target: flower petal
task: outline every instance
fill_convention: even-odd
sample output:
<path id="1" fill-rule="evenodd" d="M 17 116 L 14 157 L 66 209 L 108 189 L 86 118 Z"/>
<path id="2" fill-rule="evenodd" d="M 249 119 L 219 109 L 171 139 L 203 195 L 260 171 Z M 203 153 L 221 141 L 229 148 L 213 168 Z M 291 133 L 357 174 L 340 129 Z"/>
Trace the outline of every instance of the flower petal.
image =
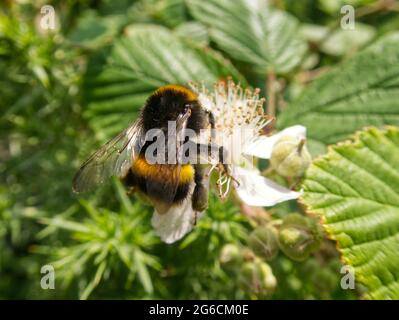
<path id="1" fill-rule="evenodd" d="M 270 159 L 274 144 L 283 136 L 291 136 L 301 138 L 306 138 L 306 127 L 300 125 L 296 125 L 287 128 L 271 136 L 259 136 L 242 151 L 246 154 L 258 157 L 259 158 Z"/>
<path id="2" fill-rule="evenodd" d="M 179 205 L 175 205 L 169 208 L 170 209 L 163 213 L 158 213 L 157 209 L 155 209 L 152 218 L 152 225 L 155 229 L 155 233 L 160 237 L 162 241 L 169 244 L 177 241 L 184 237 L 188 233 L 192 230 L 194 225 L 195 213 L 192 207 L 191 201 L 191 197 L 188 197 L 183 203 Z M 201 214 L 197 213 L 197 218 L 199 218 Z"/>
<path id="3" fill-rule="evenodd" d="M 249 170 L 238 167 L 233 167 L 233 174 L 240 184 L 236 189 L 236 191 L 240 198 L 247 204 L 253 206 L 273 206 L 281 202 L 298 198 L 302 193 L 290 190 L 260 175 L 260 173 L 256 170 Z"/>

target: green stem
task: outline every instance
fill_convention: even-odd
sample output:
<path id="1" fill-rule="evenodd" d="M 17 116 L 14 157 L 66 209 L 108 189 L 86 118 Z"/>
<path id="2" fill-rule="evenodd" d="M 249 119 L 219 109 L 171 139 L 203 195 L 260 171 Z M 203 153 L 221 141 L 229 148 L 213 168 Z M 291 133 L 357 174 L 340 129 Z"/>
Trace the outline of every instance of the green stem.
<path id="1" fill-rule="evenodd" d="M 266 85 L 268 99 L 267 97 L 267 115 L 271 117 L 275 117 L 276 113 L 276 86 L 275 88 L 276 80 L 276 76 L 273 70 L 269 70 L 267 74 Z"/>

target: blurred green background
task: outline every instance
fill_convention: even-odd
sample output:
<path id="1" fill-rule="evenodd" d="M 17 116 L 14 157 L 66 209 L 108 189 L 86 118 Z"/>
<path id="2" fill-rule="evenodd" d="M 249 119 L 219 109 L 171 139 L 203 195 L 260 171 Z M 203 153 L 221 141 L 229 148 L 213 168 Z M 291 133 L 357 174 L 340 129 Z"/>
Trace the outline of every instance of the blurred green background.
<path id="1" fill-rule="evenodd" d="M 212 195 L 208 212 L 187 237 L 172 246 L 164 244 L 154 235 L 150 223 L 152 210 L 133 198 L 129 199 L 121 185 L 115 181 L 92 194 L 77 197 L 71 190 L 71 180 L 80 163 L 96 148 L 131 122 L 148 95 L 156 88 L 167 83 L 185 83 L 190 80 L 202 81 L 209 87 L 215 81 L 230 76 L 245 86 L 259 87 L 265 97 L 274 96 L 273 113 L 278 115 L 316 78 L 389 32 L 399 29 L 398 7 L 395 1 L 343 0 L 268 0 L 272 13 L 250 12 L 252 1 L 221 1 L 216 10 L 214 0 L 185 0 L 12 1 L 1 1 L 0 23 L 0 299 L 76 299 L 81 298 L 138 299 L 144 298 L 177 299 L 209 298 L 214 299 L 357 299 L 363 289 L 345 290 L 340 289 L 341 265 L 334 243 L 321 236 L 317 221 L 304 215 L 301 207 L 294 202 L 286 203 L 267 210 L 256 210 L 241 205 L 232 199 L 223 203 Z M 274 226 L 288 223 L 287 216 L 306 227 L 316 245 L 293 253 L 277 243 Z M 346 32 L 340 28 L 341 6 L 348 3 L 354 5 L 358 18 L 355 32 Z M 55 290 L 44 290 L 40 287 L 41 267 L 49 263 L 55 267 Z M 45 14 L 40 12 L 42 6 L 49 4 L 55 8 L 55 30 L 45 30 L 39 25 Z M 255 18 L 265 22 L 264 43 L 248 31 Z M 321 153 L 324 147 L 314 143 L 313 154 Z M 256 231 L 261 235 L 262 245 L 259 249 Z M 232 30 L 232 39 L 225 36 L 226 30 Z M 288 185 L 281 177 L 272 177 Z"/>

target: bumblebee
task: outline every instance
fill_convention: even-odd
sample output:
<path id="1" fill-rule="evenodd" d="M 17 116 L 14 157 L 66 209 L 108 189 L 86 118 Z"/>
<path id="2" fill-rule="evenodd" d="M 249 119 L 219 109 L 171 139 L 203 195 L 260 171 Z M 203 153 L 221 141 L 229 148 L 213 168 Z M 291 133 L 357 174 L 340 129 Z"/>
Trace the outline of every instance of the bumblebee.
<path id="1" fill-rule="evenodd" d="M 178 156 L 175 164 L 167 162 L 163 164 L 149 162 L 146 158 L 146 153 L 149 149 L 153 141 L 146 141 L 146 133 L 153 129 L 161 130 L 166 138 L 165 143 L 168 143 L 168 125 L 169 121 L 175 121 L 177 134 L 184 134 L 184 130 L 191 129 L 198 135 L 202 129 L 214 129 L 215 125 L 214 117 L 211 111 L 207 110 L 200 105 L 197 94 L 184 86 L 176 85 L 167 85 L 156 90 L 146 101 L 137 120 L 119 134 L 104 145 L 86 160 L 76 174 L 73 180 L 73 191 L 78 192 L 84 192 L 92 189 L 103 183 L 106 179 L 112 176 L 118 176 L 130 190 L 134 190 L 148 198 L 158 214 L 164 215 L 170 212 L 183 212 L 192 211 L 196 214 L 205 210 L 208 203 L 209 175 L 209 166 L 199 164 L 198 159 L 182 162 Z M 217 161 L 225 174 L 228 174 L 229 169 L 227 165 L 223 164 L 223 160 L 226 155 L 224 148 L 211 143 L 200 143 L 187 139 L 183 142 L 193 144 L 197 151 L 196 157 L 204 151 L 209 155 L 217 155 Z M 170 151 L 165 150 L 166 161 L 171 156 Z"/>

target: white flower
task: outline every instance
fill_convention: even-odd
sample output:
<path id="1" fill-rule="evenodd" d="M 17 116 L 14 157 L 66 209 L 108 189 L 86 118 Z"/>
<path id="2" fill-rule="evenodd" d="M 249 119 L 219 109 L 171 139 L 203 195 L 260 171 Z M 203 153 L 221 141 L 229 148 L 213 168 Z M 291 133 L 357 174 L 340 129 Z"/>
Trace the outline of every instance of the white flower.
<path id="1" fill-rule="evenodd" d="M 264 113 L 263 108 L 264 100 L 259 98 L 259 91 L 244 90 L 230 80 L 226 83 L 220 82 L 215 85 L 214 92 L 210 93 L 203 87 L 194 84 L 190 85 L 198 93 L 200 102 L 203 107 L 213 112 L 215 119 L 216 134 L 215 143 L 224 147 L 229 151 L 232 175 L 238 183 L 235 188 L 238 195 L 247 205 L 258 206 L 272 206 L 281 202 L 298 198 L 300 194 L 277 184 L 261 175 L 257 167 L 252 163 L 253 157 L 269 159 L 275 143 L 283 136 L 291 136 L 304 139 L 306 135 L 306 128 L 298 125 L 287 128 L 280 132 L 271 136 L 262 135 L 262 130 L 270 121 Z M 227 186 L 224 195 L 229 191 L 230 178 L 223 177 L 218 181 Z"/>

